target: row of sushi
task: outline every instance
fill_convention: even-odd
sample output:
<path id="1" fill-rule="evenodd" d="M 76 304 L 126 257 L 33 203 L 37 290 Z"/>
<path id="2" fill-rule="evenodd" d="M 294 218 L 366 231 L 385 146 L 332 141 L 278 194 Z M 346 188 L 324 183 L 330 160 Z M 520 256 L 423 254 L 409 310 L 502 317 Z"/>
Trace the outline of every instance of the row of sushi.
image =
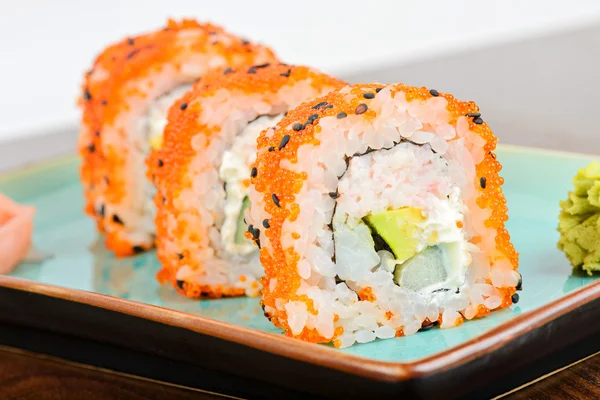
<path id="1" fill-rule="evenodd" d="M 284 64 L 269 48 L 241 39 L 212 24 L 170 20 L 164 29 L 126 39 L 105 49 L 86 75 L 80 102 L 83 112 L 79 149 L 83 159 L 81 174 L 86 200 L 86 212 L 95 219 L 99 231 L 105 234 L 106 246 L 118 256 L 130 256 L 156 247 L 162 267 L 156 278 L 187 297 L 259 296 L 266 317 L 289 336 L 313 342 L 332 342 L 337 347 L 412 334 L 435 324 L 449 328 L 517 302 L 521 284 L 517 254 L 506 231 L 507 209 L 502 190 L 501 166 L 493 153 L 497 141 L 474 102 L 461 102 L 448 93 L 398 84 L 350 84 L 309 67 Z"/>

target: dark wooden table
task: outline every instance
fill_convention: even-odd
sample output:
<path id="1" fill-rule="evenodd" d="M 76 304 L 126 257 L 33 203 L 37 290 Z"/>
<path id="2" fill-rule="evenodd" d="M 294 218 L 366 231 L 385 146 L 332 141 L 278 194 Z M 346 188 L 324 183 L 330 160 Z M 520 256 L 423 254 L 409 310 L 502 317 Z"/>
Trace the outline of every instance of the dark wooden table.
<path id="1" fill-rule="evenodd" d="M 20 400 L 25 399 L 54 400 L 77 399 L 95 400 L 114 399 L 126 400 L 135 399 L 167 399 L 172 400 L 197 399 L 208 400 L 230 398 L 214 394 L 166 384 L 68 362 L 58 359 L 37 354 L 0 346 L 0 399 Z M 535 400 L 558 399 L 600 399 L 600 353 L 588 358 L 508 394 L 501 398 L 508 399 L 531 399 Z"/>

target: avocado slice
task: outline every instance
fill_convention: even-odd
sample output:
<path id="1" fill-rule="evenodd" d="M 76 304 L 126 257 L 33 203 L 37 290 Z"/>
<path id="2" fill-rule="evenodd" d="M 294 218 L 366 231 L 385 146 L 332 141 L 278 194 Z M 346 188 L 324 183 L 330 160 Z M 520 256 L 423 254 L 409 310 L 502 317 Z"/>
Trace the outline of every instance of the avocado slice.
<path id="1" fill-rule="evenodd" d="M 245 232 L 247 231 L 247 226 L 244 220 L 244 215 L 245 211 L 251 204 L 247 195 L 243 200 L 239 215 L 238 214 L 237 225 L 234 242 L 237 244 L 243 244 L 249 241 L 245 236 Z"/>
<path id="2" fill-rule="evenodd" d="M 417 247 L 419 243 L 419 239 L 415 237 L 415 232 L 418 224 L 425 219 L 422 214 L 420 209 L 409 207 L 399 209 L 386 211 L 364 217 L 366 223 L 372 231 L 383 239 L 392 251 L 398 261 L 403 262 L 412 257 L 417 253 Z"/>

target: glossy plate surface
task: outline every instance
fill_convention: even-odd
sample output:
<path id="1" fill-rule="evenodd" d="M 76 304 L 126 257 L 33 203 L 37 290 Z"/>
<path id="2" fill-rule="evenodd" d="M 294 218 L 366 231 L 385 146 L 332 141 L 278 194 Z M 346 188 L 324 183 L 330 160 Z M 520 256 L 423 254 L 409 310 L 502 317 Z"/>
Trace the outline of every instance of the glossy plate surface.
<path id="1" fill-rule="evenodd" d="M 42 263 L 23 263 L 10 275 L 44 284 L 99 293 L 147 304 L 164 307 L 231 324 L 282 336 L 263 316 L 257 298 L 245 298 L 195 301 L 180 297 L 169 286 L 160 287 L 154 278 L 159 266 L 153 252 L 127 259 L 116 260 L 104 249 L 91 221 L 82 213 L 83 203 L 82 192 L 78 179 L 78 162 L 74 157 L 53 163 L 36 166 L 0 178 L 0 191 L 19 202 L 36 206 L 34 243 L 41 252 L 53 254 L 52 258 Z M 352 355 L 378 362 L 406 363 L 433 356 L 474 340 L 490 330 L 503 324 L 521 314 L 535 311 L 577 289 L 600 285 L 596 278 L 573 273 L 563 254 L 556 249 L 558 234 L 556 230 L 559 200 L 565 198 L 572 185 L 571 180 L 579 168 L 592 161 L 594 157 L 522 148 L 501 146 L 497 153 L 503 167 L 501 174 L 505 179 L 504 191 L 508 201 L 510 219 L 507 226 L 520 256 L 520 271 L 523 276 L 523 290 L 520 294 L 520 302 L 509 309 L 492 313 L 489 317 L 467 322 L 456 328 L 444 330 L 436 328 L 412 336 L 354 345 L 350 348 L 338 350 L 324 344 L 317 347 L 330 347 L 333 353 Z M 599 290 L 580 297 L 591 300 L 598 297 Z M 247 341 L 252 345 L 252 336 Z"/>

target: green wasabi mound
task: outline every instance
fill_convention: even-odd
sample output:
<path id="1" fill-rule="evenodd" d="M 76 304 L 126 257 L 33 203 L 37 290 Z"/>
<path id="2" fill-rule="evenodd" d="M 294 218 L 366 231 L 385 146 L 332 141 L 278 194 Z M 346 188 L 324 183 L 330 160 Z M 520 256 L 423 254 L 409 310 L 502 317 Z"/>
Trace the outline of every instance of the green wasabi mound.
<path id="1" fill-rule="evenodd" d="M 563 251 L 573 267 L 580 268 L 586 271 L 590 276 L 595 271 L 600 271 L 600 163 L 594 161 L 586 167 L 579 170 L 577 174 L 573 179 L 574 190 L 568 194 L 568 200 L 560 202 L 561 211 L 559 217 L 558 231 L 560 232 L 560 238 L 558 244 L 558 248 Z"/>

